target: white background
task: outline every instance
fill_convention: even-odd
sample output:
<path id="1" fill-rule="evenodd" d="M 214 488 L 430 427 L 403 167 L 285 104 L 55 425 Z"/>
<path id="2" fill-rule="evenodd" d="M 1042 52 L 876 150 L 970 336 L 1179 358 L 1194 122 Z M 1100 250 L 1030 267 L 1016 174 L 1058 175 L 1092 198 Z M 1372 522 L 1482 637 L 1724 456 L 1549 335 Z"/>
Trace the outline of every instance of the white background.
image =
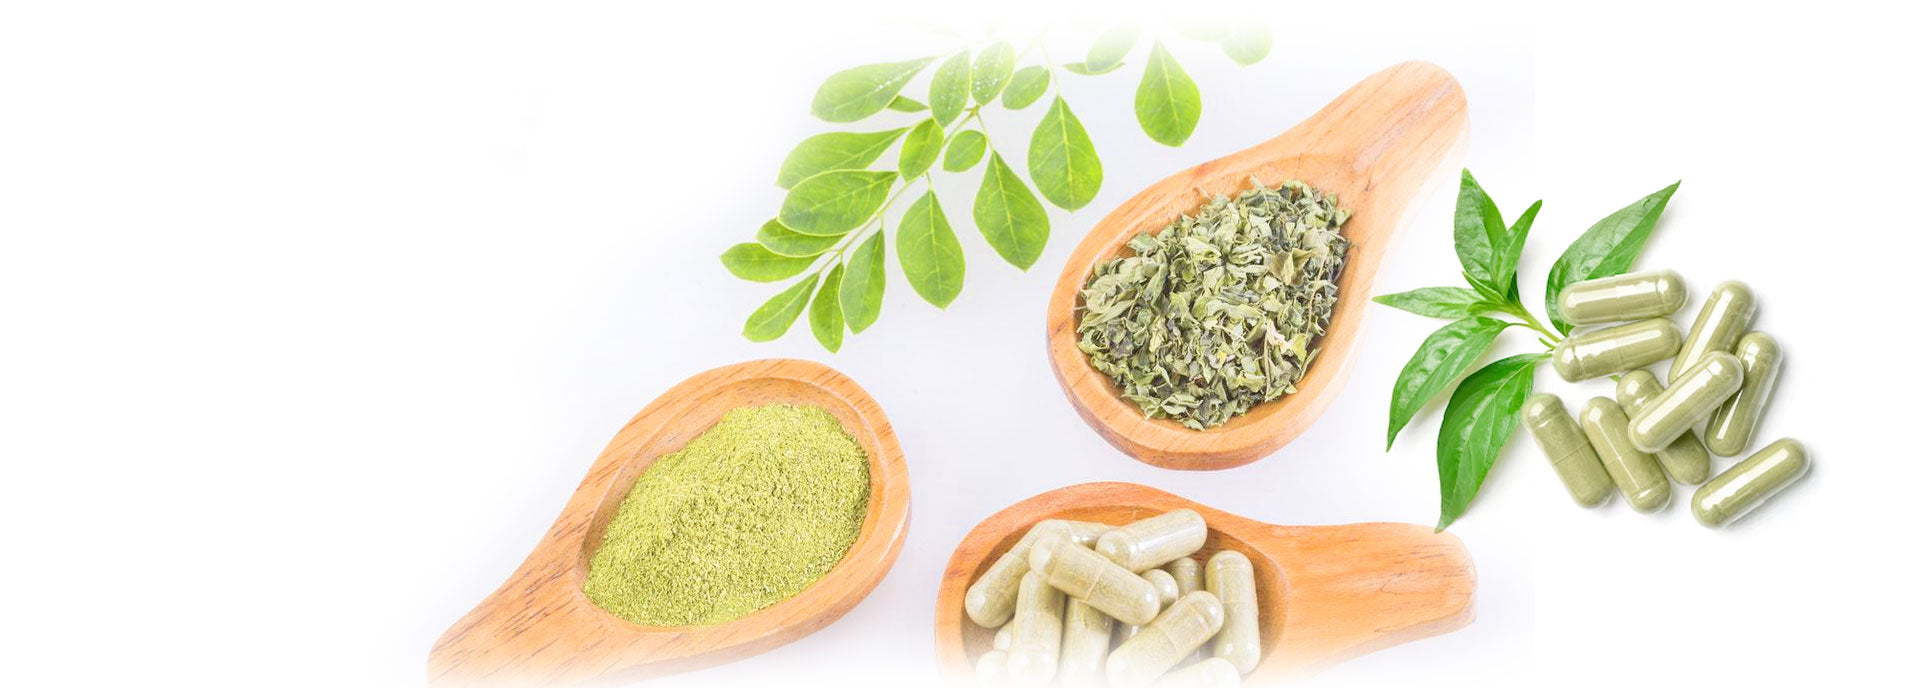
<path id="1" fill-rule="evenodd" d="M 840 67 L 941 51 L 959 41 L 922 28 L 932 21 L 981 37 L 982 17 L 1005 16 L 1014 35 L 1053 14 L 1066 19 L 1048 41 L 1057 61 L 1072 60 L 1116 6 L 781 9 L 710 3 L 672 10 L 548 3 L 7 4 L 0 11 L 0 367 L 0 523 L 4 523 L 7 682 L 418 686 L 430 642 L 511 571 L 545 529 L 607 437 L 657 394 L 700 369 L 765 356 L 816 358 L 852 375 L 886 407 L 909 459 L 914 497 L 912 527 L 899 563 L 868 599 L 831 628 L 759 657 L 672 679 L 668 684 L 875 684 L 932 681 L 932 594 L 953 545 L 986 514 L 1043 490 L 1091 480 L 1139 481 L 1260 520 L 1302 524 L 1435 519 L 1434 410 L 1417 419 L 1391 454 L 1381 451 L 1387 396 L 1404 357 L 1440 322 L 1376 307 L 1348 387 L 1312 430 L 1272 457 L 1230 472 L 1179 473 L 1142 466 L 1108 447 L 1071 412 L 1043 358 L 1042 305 L 1077 237 L 1118 201 L 1170 172 L 1272 137 L 1375 69 L 1416 57 L 1451 69 L 1470 97 L 1470 166 L 1510 217 L 1545 198 L 1520 277 L 1535 312 L 1547 268 L 1564 245 L 1609 211 L 1685 178 L 1640 266 L 1681 270 L 1697 294 L 1722 279 L 1742 278 L 1761 296 L 1759 326 L 1782 340 L 1789 362 L 1760 439 L 1794 435 L 1814 453 L 1814 474 L 1736 529 L 1709 532 L 1677 506 L 1655 515 L 1575 508 L 1526 438 L 1515 439 L 1456 532 L 1471 547 L 1480 573 L 1479 620 L 1461 632 L 1377 653 L 1309 680 L 1305 686 L 1459 694 L 1571 687 L 1665 692 L 1886 682 L 1911 662 L 1913 543 L 1903 527 L 1915 487 L 1910 403 L 1914 49 L 1892 19 L 1842 2 L 1739 15 L 1612 3 L 1561 16 L 1510 6 L 1269 4 L 1281 37 L 1267 61 L 1240 69 L 1212 47 L 1170 34 L 1167 43 L 1202 88 L 1205 116 L 1183 149 L 1150 143 L 1130 115 L 1139 54 L 1118 74 L 1061 83 L 1099 147 L 1107 179 L 1090 207 L 1053 218 L 1053 241 L 1030 272 L 1012 269 L 963 224 L 966 289 L 945 312 L 918 300 L 895 268 L 880 323 L 830 356 L 799 326 L 785 340 L 758 346 L 738 337 L 743 317 L 779 287 L 732 280 L 715 259 L 778 208 L 772 175 L 793 143 L 827 127 L 805 113 L 815 85 Z M 1446 173 L 1389 251 L 1377 293 L 1457 281 L 1449 234 L 1454 174 Z M 1039 108 L 988 117 L 1015 164 Z M 949 212 L 967 212 L 976 172 L 940 181 Z M 1539 385 L 1577 402 L 1611 385 L 1564 386 L 1544 370 Z M 1527 349 L 1517 331 L 1494 352 Z"/>

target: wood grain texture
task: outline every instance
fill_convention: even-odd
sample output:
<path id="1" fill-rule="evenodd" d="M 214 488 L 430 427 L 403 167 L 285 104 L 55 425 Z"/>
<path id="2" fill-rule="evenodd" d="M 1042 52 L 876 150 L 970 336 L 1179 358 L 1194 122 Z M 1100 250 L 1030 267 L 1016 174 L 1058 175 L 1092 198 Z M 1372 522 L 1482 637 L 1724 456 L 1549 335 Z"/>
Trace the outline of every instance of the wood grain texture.
<path id="1" fill-rule="evenodd" d="M 712 665 L 752 655 L 800 638 L 833 622 L 871 592 L 897 559 L 903 544 L 909 517 L 909 485 L 904 459 L 891 426 L 875 401 L 849 378 L 823 365 L 800 360 L 763 360 L 722 367 L 696 375 L 667 391 L 632 419 L 600 455 L 547 534 L 509 580 L 456 623 L 435 643 L 428 660 L 428 678 L 435 685 L 609 685 Z M 649 627 L 628 622 L 596 608 L 582 592 L 589 558 L 618 506 L 643 470 L 712 426 L 731 408 L 775 403 L 812 404 L 835 416 L 868 454 L 873 495 L 858 539 L 835 569 L 796 596 L 728 623 L 713 626 Z"/>
<path id="2" fill-rule="evenodd" d="M 1242 465 L 1274 452 L 1305 430 L 1326 409 L 1345 382 L 1352 351 L 1360 337 L 1378 265 L 1411 202 L 1420 196 L 1443 164 L 1457 160 L 1467 132 L 1466 100 L 1460 85 L 1446 72 L 1433 64 L 1410 62 L 1387 68 L 1356 85 L 1313 116 L 1279 136 L 1241 152 L 1201 164 L 1160 181 L 1120 205 L 1089 232 L 1068 259 L 1046 309 L 1049 354 L 1054 373 L 1079 415 L 1107 441 L 1142 462 L 1173 469 L 1220 469 Z M 1169 419 L 1146 419 L 1136 405 L 1121 397 L 1112 379 L 1094 369 L 1076 346 L 1079 292 L 1097 262 L 1122 254 L 1128 241 L 1140 232 L 1156 232 L 1180 215 L 1197 209 L 1216 194 L 1229 196 L 1247 188 L 1249 176 L 1271 185 L 1296 178 L 1340 197 L 1341 205 L 1354 213 L 1342 230 L 1351 242 L 1347 266 L 1339 281 L 1340 295 L 1327 334 L 1317 341 L 1321 352 L 1292 395 L 1262 404 L 1216 428 L 1197 432 Z"/>
<path id="3" fill-rule="evenodd" d="M 957 684 L 974 684 L 974 662 L 991 647 L 994 630 L 975 625 L 963 612 L 966 588 L 1034 524 L 1049 517 L 1122 524 L 1180 508 L 1191 508 L 1205 517 L 1211 532 L 1198 558 L 1202 561 L 1223 548 L 1244 553 L 1254 563 L 1263 657 L 1246 681 L 1257 685 L 1306 674 L 1378 649 L 1459 629 L 1473 620 L 1476 574 L 1469 554 L 1457 536 L 1410 524 L 1368 523 L 1333 526 L 1277 526 L 1230 514 L 1142 485 L 1102 481 L 1059 489 L 1021 501 L 987 518 L 964 538 L 952 555 L 940 586 L 935 613 L 936 655 L 944 676 Z"/>

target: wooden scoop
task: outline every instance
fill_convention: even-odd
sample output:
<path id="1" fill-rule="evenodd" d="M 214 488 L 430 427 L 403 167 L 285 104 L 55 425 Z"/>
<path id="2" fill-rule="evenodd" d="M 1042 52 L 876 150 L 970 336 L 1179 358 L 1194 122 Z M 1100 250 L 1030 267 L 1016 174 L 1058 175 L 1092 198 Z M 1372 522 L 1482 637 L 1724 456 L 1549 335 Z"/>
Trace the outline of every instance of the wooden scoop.
<path id="1" fill-rule="evenodd" d="M 1274 452 L 1304 430 L 1326 409 L 1345 380 L 1381 258 L 1408 207 L 1443 162 L 1456 158 L 1467 134 L 1466 102 L 1461 87 L 1447 72 L 1431 64 L 1410 61 L 1374 74 L 1292 129 L 1252 148 L 1184 170 L 1151 186 L 1120 205 L 1090 231 L 1068 259 L 1046 310 L 1049 354 L 1054 372 L 1077 412 L 1107 441 L 1135 458 L 1152 465 L 1178 469 L 1220 469 L 1242 465 Z M 1156 233 L 1182 214 L 1192 212 L 1216 195 L 1230 196 L 1249 187 L 1249 177 L 1271 186 L 1297 179 L 1338 196 L 1342 207 L 1354 212 L 1342 230 L 1351 243 L 1337 303 L 1326 335 L 1318 340 L 1319 354 L 1292 395 L 1262 404 L 1216 428 L 1197 432 L 1169 419 L 1146 419 L 1135 404 L 1121 397 L 1112 379 L 1093 368 L 1076 345 L 1080 292 L 1096 263 L 1126 253 L 1125 245 L 1138 233 Z"/>
<path id="2" fill-rule="evenodd" d="M 1203 563 L 1215 552 L 1227 548 L 1243 552 L 1254 564 L 1263 657 L 1247 680 L 1256 684 L 1309 673 L 1375 650 L 1456 630 L 1472 621 L 1476 577 L 1471 558 L 1457 537 L 1412 524 L 1368 523 L 1333 526 L 1275 526 L 1227 513 L 1158 490 L 1129 483 L 1101 482 L 1068 487 L 1034 496 L 988 517 L 961 541 L 950 560 L 935 604 L 936 652 L 943 673 L 953 682 L 972 684 L 978 657 L 992 648 L 994 630 L 975 625 L 963 612 L 966 588 L 1035 523 L 1052 518 L 1122 524 L 1181 508 L 1194 509 L 1210 527 L 1208 541 L 1195 557 Z"/>
<path id="3" fill-rule="evenodd" d="M 759 653 L 800 638 L 837 620 L 870 592 L 895 562 L 907 531 L 909 487 L 904 459 L 889 422 L 873 399 L 849 378 L 821 364 L 798 360 L 762 360 L 718 368 L 690 377 L 652 402 L 619 431 L 592 467 L 549 531 L 515 573 L 436 641 L 428 660 L 428 680 L 435 685 L 607 685 L 713 665 Z M 713 626 L 647 627 L 614 616 L 593 605 L 582 592 L 589 559 L 613 515 L 641 472 L 661 456 L 678 449 L 736 407 L 780 403 L 817 405 L 837 418 L 868 454 L 872 494 L 859 537 L 834 570 L 795 596 L 730 622 Z"/>

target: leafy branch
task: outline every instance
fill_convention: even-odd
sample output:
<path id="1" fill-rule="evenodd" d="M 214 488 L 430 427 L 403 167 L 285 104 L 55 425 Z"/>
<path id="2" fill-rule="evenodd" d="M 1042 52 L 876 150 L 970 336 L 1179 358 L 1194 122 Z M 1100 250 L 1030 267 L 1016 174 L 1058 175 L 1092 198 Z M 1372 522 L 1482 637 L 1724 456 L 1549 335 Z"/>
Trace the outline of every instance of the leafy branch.
<path id="1" fill-rule="evenodd" d="M 863 132 L 833 131 L 806 138 L 788 154 L 774 182 L 787 192 L 777 216 L 763 224 L 752 242 L 737 244 L 721 255 L 721 262 L 734 276 L 759 283 L 798 279 L 748 317 L 742 334 L 756 342 L 781 338 L 806 310 L 814 337 L 831 352 L 840 349 L 847 329 L 860 334 L 877 320 L 885 293 L 887 240 L 883 222 L 904 202 L 893 231 L 893 252 L 910 286 L 925 301 L 945 309 L 962 291 L 966 264 L 959 239 L 935 189 L 953 174 L 969 172 L 984 163 L 970 213 L 974 227 L 1000 257 L 1024 271 L 1039 259 L 1050 237 L 1050 215 L 1042 200 L 1063 211 L 1075 211 L 1095 199 L 1103 180 L 1103 167 L 1090 136 L 1068 102 L 1041 33 L 1019 52 L 1004 39 L 938 56 L 860 66 L 832 74 L 816 91 L 810 111 L 827 122 L 850 123 L 881 119 L 885 113 L 926 115 L 910 126 Z M 1198 87 L 1157 37 L 1151 43 L 1135 97 L 1135 118 L 1151 140 L 1170 146 L 1183 145 L 1197 126 L 1201 109 Z M 1038 104 L 1051 94 L 1047 109 L 1029 137 L 1024 180 L 988 135 L 987 110 L 1017 111 Z M 1097 76 L 1117 71 L 1141 42 L 1141 26 L 1125 21 L 1105 29 L 1092 43 L 1084 60 L 1057 66 L 1077 76 Z M 1235 61 L 1247 66 L 1267 56 L 1272 44 L 1271 28 L 1256 22 L 1206 36 Z M 930 67 L 923 93 L 903 94 Z M 1037 48 L 1039 60 L 1020 65 Z M 881 160 L 890 150 L 898 153 L 890 163 Z M 935 176 L 934 164 L 949 175 Z"/>

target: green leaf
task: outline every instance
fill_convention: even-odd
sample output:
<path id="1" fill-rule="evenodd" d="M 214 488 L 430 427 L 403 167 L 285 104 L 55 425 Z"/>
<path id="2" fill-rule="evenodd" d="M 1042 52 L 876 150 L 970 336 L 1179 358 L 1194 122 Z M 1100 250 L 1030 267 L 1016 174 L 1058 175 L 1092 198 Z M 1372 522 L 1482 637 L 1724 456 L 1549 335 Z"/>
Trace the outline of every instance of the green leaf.
<path id="1" fill-rule="evenodd" d="M 909 80 L 932 61 L 931 56 L 906 61 L 865 65 L 841 71 L 830 76 L 815 93 L 810 111 L 817 117 L 830 122 L 851 122 L 873 115 L 886 108 Z"/>
<path id="2" fill-rule="evenodd" d="M 1136 117 L 1144 130 L 1154 141 L 1171 146 L 1180 146 L 1192 133 L 1201 114 L 1201 102 L 1198 87 L 1160 42 L 1155 41 L 1148 62 L 1135 96 Z"/>
<path id="3" fill-rule="evenodd" d="M 965 265 L 960 244 L 933 192 L 929 191 L 912 204 L 903 215 L 896 233 L 899 260 L 910 284 L 921 297 L 943 309 L 956 298 L 962 287 Z"/>
<path id="4" fill-rule="evenodd" d="M 1426 338 L 1402 369 L 1395 383 L 1390 408 L 1387 447 L 1389 451 L 1397 435 L 1418 411 L 1467 370 L 1491 345 L 1503 329 L 1513 324 L 1499 320 L 1476 316 L 1461 319 L 1441 328 Z"/>
<path id="5" fill-rule="evenodd" d="M 791 230 L 780 224 L 776 218 L 764 223 L 756 235 L 756 240 L 768 250 L 775 254 L 788 257 L 811 259 L 834 247 L 845 234 L 838 234 L 825 236 L 802 234 Z"/>
<path id="6" fill-rule="evenodd" d="M 1454 243 L 1464 276 L 1475 288 L 1483 290 L 1492 299 L 1504 298 L 1506 291 L 1501 285 L 1507 280 L 1496 278 L 1493 273 L 1493 250 L 1504 248 L 1506 229 L 1497 207 L 1468 170 L 1463 169 L 1454 220 Z"/>
<path id="7" fill-rule="evenodd" d="M 831 235 L 850 231 L 869 220 L 881 208 L 897 174 L 891 171 L 836 170 L 817 174 L 798 183 L 787 194 L 778 217 L 780 223 L 800 234 Z"/>
<path id="8" fill-rule="evenodd" d="M 790 278 L 806 270 L 816 257 L 793 257 L 778 254 L 759 243 L 741 243 L 730 248 L 721 255 L 721 262 L 735 276 L 748 281 L 769 282 Z"/>
<path id="9" fill-rule="evenodd" d="M 903 142 L 899 156 L 900 177 L 904 180 L 910 180 L 926 172 L 939 157 L 945 142 L 943 131 L 935 119 L 927 119 L 916 125 Z"/>
<path id="10" fill-rule="evenodd" d="M 1222 48 L 1228 56 L 1240 65 L 1249 66 L 1265 58 L 1271 50 L 1273 35 L 1271 24 L 1263 20 L 1250 20 L 1234 24 L 1220 41 Z"/>
<path id="11" fill-rule="evenodd" d="M 1089 49 L 1086 61 L 1081 64 L 1087 75 L 1096 75 L 1117 69 L 1137 41 L 1140 30 L 1139 23 L 1129 21 L 1114 25 L 1097 37 Z"/>
<path id="12" fill-rule="evenodd" d="M 910 113 L 924 111 L 930 109 L 926 104 L 902 95 L 897 95 L 888 103 L 888 109 L 895 111 Z"/>
<path id="13" fill-rule="evenodd" d="M 1464 379 L 1450 400 L 1443 417 L 1438 444 L 1438 465 L 1442 512 L 1435 531 L 1443 530 L 1462 514 L 1480 489 L 1487 475 L 1513 431 L 1523 404 L 1531 393 L 1535 364 L 1546 357 L 1544 353 L 1510 356 L 1491 363 Z"/>
<path id="14" fill-rule="evenodd" d="M 1475 314 L 1476 310 L 1471 308 L 1483 301 L 1483 297 L 1473 290 L 1459 287 L 1426 287 L 1405 292 L 1374 297 L 1373 301 L 1424 316 L 1443 319 L 1459 319 Z"/>
<path id="15" fill-rule="evenodd" d="M 801 142 L 784 160 L 775 183 L 782 189 L 789 189 L 799 182 L 819 173 L 835 170 L 855 170 L 864 168 L 871 164 L 897 140 L 907 129 L 895 129 L 886 131 L 862 133 L 846 132 L 833 132 L 816 135 Z"/>
<path id="16" fill-rule="evenodd" d="M 1088 134 L 1062 98 L 1056 96 L 1049 110 L 1037 126 L 1031 138 L 1028 154 L 1028 168 L 1037 189 L 1053 204 L 1069 211 L 1075 210 L 1089 203 L 1099 191 L 1103 177 L 1102 166 Z"/>
<path id="17" fill-rule="evenodd" d="M 1569 246 L 1551 268 L 1546 287 L 1548 313 L 1554 326 L 1564 333 L 1572 329 L 1559 314 L 1557 298 L 1564 287 L 1575 282 L 1621 274 L 1629 270 L 1648 239 L 1670 199 L 1681 183 L 1675 183 L 1607 216 L 1592 226 Z"/>
<path id="18" fill-rule="evenodd" d="M 840 292 L 843 274 L 843 266 L 835 265 L 826 276 L 812 302 L 808 312 L 810 327 L 817 341 L 830 352 L 837 352 L 843 341 L 845 325 L 840 303 Z"/>
<path id="19" fill-rule="evenodd" d="M 1497 280 L 1504 280 L 1504 298 L 1518 307 L 1519 301 L 1517 270 L 1531 226 L 1543 203 L 1538 200 L 1507 228 L 1502 247 L 1494 251 L 1492 270 L 1493 278 Z"/>
<path id="20" fill-rule="evenodd" d="M 975 223 L 991 246 L 1007 261 L 1024 270 L 1036 261 L 1044 248 L 1050 231 L 1049 219 L 1039 201 L 997 153 L 993 152 L 989 159 L 987 169 L 975 198 L 973 212 Z"/>
<path id="21" fill-rule="evenodd" d="M 992 101 L 1003 89 L 1011 76 L 1017 56 L 1009 43 L 1002 41 L 993 44 L 982 50 L 972 65 L 972 94 L 975 101 L 983 105 Z"/>
<path id="22" fill-rule="evenodd" d="M 1063 65 L 1062 67 L 1069 71 L 1080 75 L 1091 76 L 1101 75 L 1119 69 L 1123 64 L 1115 64 L 1109 67 L 1099 70 L 1094 69 L 1083 62 L 1071 62 Z"/>
<path id="23" fill-rule="evenodd" d="M 943 126 L 951 124 L 967 106 L 971 79 L 971 63 L 968 53 L 963 51 L 947 59 L 935 72 L 931 80 L 929 99 L 932 116 Z"/>
<path id="24" fill-rule="evenodd" d="M 877 231 L 856 248 L 847 260 L 847 267 L 840 289 L 840 304 L 848 327 L 856 333 L 863 331 L 876 320 L 880 312 L 886 281 L 883 232 Z"/>
<path id="25" fill-rule="evenodd" d="M 1027 66 L 1014 73 L 1001 99 L 1003 106 L 1009 109 L 1018 110 L 1030 105 L 1043 96 L 1050 82 L 1050 72 L 1042 66 Z"/>
<path id="26" fill-rule="evenodd" d="M 967 130 L 956 134 L 948 145 L 942 168 L 950 172 L 964 172 L 980 162 L 985 152 L 987 144 L 983 134 L 975 130 Z"/>
<path id="27" fill-rule="evenodd" d="M 816 272 L 771 298 L 749 316 L 743 329 L 743 335 L 754 343 L 774 340 L 785 334 L 806 306 L 820 275 Z"/>

